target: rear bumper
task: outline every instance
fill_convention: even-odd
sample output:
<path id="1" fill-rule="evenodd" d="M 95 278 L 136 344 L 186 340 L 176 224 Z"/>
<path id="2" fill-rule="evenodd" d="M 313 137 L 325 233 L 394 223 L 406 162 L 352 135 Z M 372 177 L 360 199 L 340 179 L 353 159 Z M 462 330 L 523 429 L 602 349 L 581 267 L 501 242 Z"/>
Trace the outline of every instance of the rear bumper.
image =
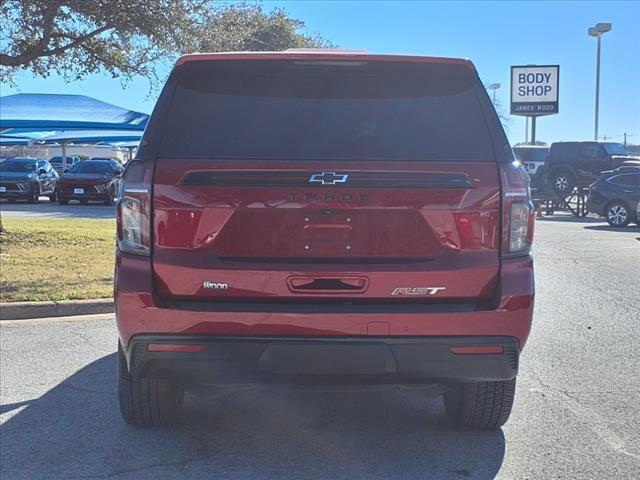
<path id="1" fill-rule="evenodd" d="M 242 383 L 301 383 L 305 382 L 339 384 L 344 382 L 366 384 L 394 383 L 409 384 L 509 380 L 517 375 L 520 344 L 514 337 L 417 337 L 406 338 L 388 337 L 367 338 L 349 337 L 334 338 L 284 337 L 222 337 L 202 335 L 137 335 L 125 350 L 130 370 L 145 376 L 215 384 Z M 452 349 L 465 353 L 454 353 Z"/>
<path id="2" fill-rule="evenodd" d="M 352 382 L 363 376 L 366 381 L 406 383 L 440 380 L 469 381 L 510 379 L 517 373 L 517 359 L 529 335 L 533 315 L 534 289 L 533 261 L 531 257 L 502 260 L 497 296 L 493 304 L 474 308 L 452 304 L 417 307 L 410 305 L 371 305 L 366 308 L 346 304 L 322 308 L 312 305 L 301 308 L 275 303 L 234 308 L 210 302 L 188 306 L 159 304 L 153 293 L 150 258 L 119 253 L 116 257 L 115 284 L 115 309 L 120 341 L 130 360 L 130 367 L 153 375 L 175 375 L 200 381 L 229 382 L 261 380 L 267 374 L 277 377 L 284 375 L 320 377 L 347 378 Z M 449 347 L 460 345 L 501 345 L 503 354 L 466 355 L 454 354 Z M 196 351 L 148 351 L 149 343 L 197 346 Z"/>

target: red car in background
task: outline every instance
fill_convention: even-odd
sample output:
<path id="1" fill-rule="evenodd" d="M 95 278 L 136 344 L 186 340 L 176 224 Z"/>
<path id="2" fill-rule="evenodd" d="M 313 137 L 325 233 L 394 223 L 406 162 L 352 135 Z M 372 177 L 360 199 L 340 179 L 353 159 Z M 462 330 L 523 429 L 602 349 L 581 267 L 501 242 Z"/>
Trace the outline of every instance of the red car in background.
<path id="1" fill-rule="evenodd" d="M 107 205 L 112 205 L 117 197 L 119 181 L 124 168 L 115 160 L 87 160 L 76 163 L 68 172 L 63 174 L 58 181 L 56 193 L 59 204 L 66 204 L 71 200 L 77 200 L 84 204 L 90 201 L 100 201 Z"/>
<path id="2" fill-rule="evenodd" d="M 118 209 L 115 299 L 118 329 L 119 395 L 121 414 L 129 424 L 149 426 L 178 422 L 185 390 L 193 383 L 309 382 L 363 384 L 443 384 L 445 409 L 452 422 L 470 428 L 498 429 L 508 418 L 513 404 L 519 359 L 531 327 L 534 297 L 532 245 L 534 214 L 526 171 L 515 160 L 501 124 L 471 61 L 461 59 L 381 55 L 328 51 L 275 53 L 199 54 L 182 56 L 172 72 L 151 117 L 135 159 L 126 166 Z"/>

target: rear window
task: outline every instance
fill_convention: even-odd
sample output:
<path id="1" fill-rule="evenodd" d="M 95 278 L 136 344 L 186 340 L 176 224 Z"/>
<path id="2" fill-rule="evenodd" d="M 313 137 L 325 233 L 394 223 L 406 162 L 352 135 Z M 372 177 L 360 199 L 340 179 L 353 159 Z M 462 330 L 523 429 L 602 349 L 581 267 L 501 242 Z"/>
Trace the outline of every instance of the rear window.
<path id="1" fill-rule="evenodd" d="M 544 148 L 537 148 L 517 147 L 513 147 L 514 153 L 517 159 L 521 161 L 536 162 L 544 162 L 548 155 L 548 149 Z"/>
<path id="2" fill-rule="evenodd" d="M 272 60 L 244 62 L 234 61 L 190 62 L 178 68 L 174 74 L 175 87 L 158 154 L 165 157 L 177 157 L 370 160 L 444 160 L 485 161 L 495 159 L 490 136 L 474 86 L 476 74 L 464 65 L 425 63 Z"/>

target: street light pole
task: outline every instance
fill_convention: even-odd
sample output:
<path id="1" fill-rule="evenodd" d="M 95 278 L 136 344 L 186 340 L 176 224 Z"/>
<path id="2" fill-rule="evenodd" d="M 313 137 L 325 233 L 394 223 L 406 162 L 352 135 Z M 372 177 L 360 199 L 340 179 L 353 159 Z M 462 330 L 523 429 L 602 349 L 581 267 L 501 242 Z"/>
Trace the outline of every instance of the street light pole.
<path id="1" fill-rule="evenodd" d="M 596 81 L 595 104 L 594 136 L 594 141 L 598 140 L 599 107 L 600 70 L 601 44 L 601 38 L 603 34 L 611 30 L 611 22 L 602 22 L 595 25 L 596 26 L 588 28 L 588 35 L 591 36 L 596 37 L 597 41 L 596 60 Z"/>
<path id="2" fill-rule="evenodd" d="M 502 84 L 498 83 L 492 83 L 486 88 L 493 91 L 493 99 L 494 109 L 496 106 L 496 90 L 500 88 Z"/>
<path id="3" fill-rule="evenodd" d="M 594 141 L 598 141 L 598 133 L 599 111 L 599 100 L 600 78 L 600 66 L 601 44 L 601 35 L 597 35 L 596 72 L 596 81 L 595 104 L 595 109 L 594 132 Z"/>

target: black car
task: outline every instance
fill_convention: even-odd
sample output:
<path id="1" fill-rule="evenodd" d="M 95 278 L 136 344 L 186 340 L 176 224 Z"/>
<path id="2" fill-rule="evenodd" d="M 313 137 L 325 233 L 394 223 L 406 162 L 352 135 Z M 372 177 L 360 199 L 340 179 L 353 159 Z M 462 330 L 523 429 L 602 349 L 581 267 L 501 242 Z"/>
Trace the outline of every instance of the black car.
<path id="1" fill-rule="evenodd" d="M 533 145 L 521 145 L 513 147 L 513 151 L 515 156 L 525 168 L 531 179 L 531 189 L 542 190 L 544 186 L 544 174 L 545 164 L 549 151 L 549 147 Z"/>
<path id="2" fill-rule="evenodd" d="M 585 188 L 598 178 L 602 172 L 614 169 L 624 161 L 634 159 L 634 157 L 629 156 L 624 146 L 618 143 L 586 141 L 584 142 L 556 142 L 551 145 L 545 168 L 545 179 L 547 184 L 559 194 L 568 194 L 572 192 L 574 187 Z"/>
<path id="3" fill-rule="evenodd" d="M 31 158 L 18 158 L 8 159 L 0 163 L 0 198 L 6 198 L 11 202 L 20 199 L 26 200 L 32 203 L 37 203 L 40 196 L 49 196 L 51 201 L 55 200 L 55 194 L 56 186 L 59 176 L 48 161 L 43 159 Z"/>
<path id="4" fill-rule="evenodd" d="M 587 202 L 587 210 L 605 217 L 610 225 L 618 227 L 627 226 L 631 221 L 640 222 L 636 212 L 639 208 L 640 196 L 640 166 L 622 166 L 611 171 L 604 172 L 590 187 Z"/>
<path id="5" fill-rule="evenodd" d="M 106 160 L 87 160 L 79 162 L 68 172 L 62 175 L 57 186 L 57 196 L 59 204 L 66 204 L 71 200 L 79 200 L 82 204 L 91 201 L 101 201 L 108 205 L 112 205 L 117 196 L 119 179 L 124 169 L 117 161 L 108 159 Z"/>

